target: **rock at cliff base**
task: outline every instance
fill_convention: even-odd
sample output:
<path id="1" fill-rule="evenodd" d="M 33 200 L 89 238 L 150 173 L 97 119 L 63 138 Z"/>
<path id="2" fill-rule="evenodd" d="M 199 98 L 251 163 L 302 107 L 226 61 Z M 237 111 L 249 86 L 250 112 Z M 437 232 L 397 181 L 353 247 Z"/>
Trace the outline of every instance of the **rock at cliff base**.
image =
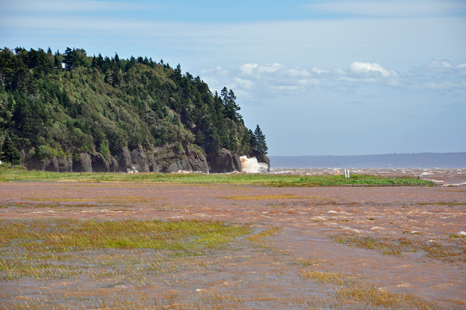
<path id="1" fill-rule="evenodd" d="M 92 162 L 90 156 L 86 153 L 82 153 L 78 155 L 78 158 L 80 159 L 73 161 L 73 171 L 76 172 L 92 172 Z"/>
<path id="2" fill-rule="evenodd" d="M 133 166 L 136 171 L 141 172 L 150 172 L 147 157 L 144 151 L 139 149 L 134 149 L 131 153 L 132 166 Z"/>
<path id="3" fill-rule="evenodd" d="M 127 147 L 124 147 L 120 149 L 118 153 L 119 161 L 119 171 L 123 172 L 127 172 L 129 170 L 127 169 L 132 169 L 132 162 L 131 155 Z"/>
<path id="4" fill-rule="evenodd" d="M 210 172 L 213 173 L 227 173 L 235 171 L 234 155 L 228 150 L 223 148 L 219 151 L 213 154 L 208 157 L 208 161 L 210 165 Z M 240 162 L 239 157 L 238 158 L 238 162 Z M 239 165 L 240 167 L 240 164 L 236 164 Z"/>
<path id="5" fill-rule="evenodd" d="M 95 172 L 108 172 L 110 171 L 109 166 L 110 166 L 108 162 L 101 153 L 99 153 L 95 152 L 92 158 L 92 170 Z"/>
<path id="6" fill-rule="evenodd" d="M 268 167 L 267 172 L 270 172 L 270 159 L 264 154 L 257 152 L 252 152 L 251 157 L 256 157 L 256 158 L 259 163 L 263 163 L 267 164 Z"/>

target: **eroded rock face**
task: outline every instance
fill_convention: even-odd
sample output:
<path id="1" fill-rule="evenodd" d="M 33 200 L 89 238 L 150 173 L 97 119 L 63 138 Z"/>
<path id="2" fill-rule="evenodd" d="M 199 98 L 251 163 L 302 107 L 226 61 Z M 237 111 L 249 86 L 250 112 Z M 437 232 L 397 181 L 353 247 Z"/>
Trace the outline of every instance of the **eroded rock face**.
<path id="1" fill-rule="evenodd" d="M 223 148 L 219 151 L 215 153 L 208 157 L 208 162 L 210 166 L 210 173 L 227 173 L 235 171 L 241 171 L 241 165 L 240 160 L 238 155 L 233 153 L 228 150 Z"/>
<path id="2" fill-rule="evenodd" d="M 253 152 L 251 156 L 252 157 L 256 157 L 259 163 L 263 163 L 267 164 L 268 168 L 267 172 L 270 172 L 270 159 L 264 154 L 259 153 L 257 152 Z"/>
<path id="3" fill-rule="evenodd" d="M 92 158 L 92 171 L 97 172 L 109 172 L 110 170 L 110 166 L 108 162 L 101 153 L 99 153 L 95 152 Z"/>
<path id="4" fill-rule="evenodd" d="M 59 158 L 58 161 L 58 166 L 59 172 L 70 172 L 72 171 L 73 163 L 72 159 L 70 158 Z"/>
<path id="5" fill-rule="evenodd" d="M 127 147 L 120 149 L 117 156 L 114 157 L 109 154 L 107 160 L 101 153 L 95 152 L 91 156 L 86 153 L 76 154 L 71 158 L 53 158 L 42 161 L 35 157 L 27 159 L 23 159 L 23 164 L 29 169 L 46 171 L 75 172 L 153 172 L 157 173 L 161 172 L 196 171 L 207 173 L 209 172 L 209 166 L 205 156 L 202 151 L 190 146 L 174 150 L 174 145 L 168 145 L 164 147 L 155 148 L 150 151 L 146 152 L 140 148 L 129 151 Z M 229 166 L 228 171 L 239 170 L 237 162 L 240 158 L 226 150 Z M 26 158 L 23 151 L 23 158 Z"/>
<path id="6" fill-rule="evenodd" d="M 34 156 L 28 159 L 24 154 L 24 152 L 22 152 L 23 159 L 21 164 L 25 166 L 27 169 L 32 170 L 46 171 L 55 172 L 72 172 L 73 163 L 71 158 L 65 158 L 67 157 L 59 158 L 55 157 L 48 159 L 44 160 L 40 160 L 40 159 Z"/>
<path id="7" fill-rule="evenodd" d="M 193 148 L 188 146 L 183 149 L 179 149 L 175 153 L 172 146 L 168 146 L 164 148 L 157 148 L 153 154 L 148 156 L 151 167 L 151 171 L 169 173 L 181 171 L 197 171 L 207 173 L 209 172 L 207 161 L 202 152 Z"/>
<path id="8" fill-rule="evenodd" d="M 188 171 L 199 171 L 204 173 L 208 173 L 209 171 L 209 167 L 205 156 L 198 150 L 196 150 L 192 148 L 188 148 L 187 151 L 187 157 L 188 163 L 192 169 Z"/>
<path id="9" fill-rule="evenodd" d="M 240 171 L 242 170 L 241 167 L 241 163 L 240 156 L 238 154 L 234 153 L 232 153 L 233 164 L 234 168 L 236 171 Z"/>
<path id="10" fill-rule="evenodd" d="M 73 171 L 76 172 L 92 172 L 92 161 L 90 157 L 87 153 L 82 153 L 78 155 L 79 160 L 73 160 Z"/>
<path id="11" fill-rule="evenodd" d="M 131 153 L 131 157 L 132 165 L 133 169 L 139 172 L 150 172 L 149 163 L 148 158 L 144 151 L 143 151 L 139 149 L 134 149 Z"/>
<path id="12" fill-rule="evenodd" d="M 119 172 L 119 164 L 116 158 L 109 154 L 108 156 L 109 172 Z"/>
<path id="13" fill-rule="evenodd" d="M 127 147 L 124 147 L 120 149 L 118 153 L 119 160 L 118 171 L 125 172 L 126 172 L 130 169 L 132 169 L 132 163 L 131 154 L 128 149 Z"/>
<path id="14" fill-rule="evenodd" d="M 58 159 L 55 157 L 52 158 L 44 161 L 44 171 L 57 172 L 59 171 Z"/>
<path id="15" fill-rule="evenodd" d="M 35 157 L 31 157 L 33 158 L 24 159 L 23 164 L 28 170 L 44 170 L 46 165 L 45 162 L 42 161 Z"/>

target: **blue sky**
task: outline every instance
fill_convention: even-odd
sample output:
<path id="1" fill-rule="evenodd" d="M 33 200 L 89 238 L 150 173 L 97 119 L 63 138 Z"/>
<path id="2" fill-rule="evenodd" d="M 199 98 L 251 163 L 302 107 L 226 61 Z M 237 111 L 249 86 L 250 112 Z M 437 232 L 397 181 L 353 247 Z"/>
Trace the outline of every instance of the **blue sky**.
<path id="1" fill-rule="evenodd" d="M 253 129 L 258 123 L 266 134 L 270 155 L 342 155 L 466 151 L 466 1 L 449 0 L 309 1 L 109 1 L 54 0 L 42 2 L 34 0 L 0 0 L 0 45 L 5 47 L 46 48 L 63 51 L 68 47 L 84 48 L 88 53 L 112 56 L 117 52 L 120 57 L 145 56 L 176 65 L 207 82 L 212 90 L 219 90 L 225 86 L 234 90 L 247 126 Z"/>

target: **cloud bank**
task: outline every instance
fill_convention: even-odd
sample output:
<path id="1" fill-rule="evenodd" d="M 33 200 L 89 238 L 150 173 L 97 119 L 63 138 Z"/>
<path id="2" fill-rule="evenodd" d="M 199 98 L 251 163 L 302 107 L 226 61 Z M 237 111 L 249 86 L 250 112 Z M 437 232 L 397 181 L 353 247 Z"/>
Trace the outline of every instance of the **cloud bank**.
<path id="1" fill-rule="evenodd" d="M 410 71 L 403 73 L 391 68 L 386 68 L 380 64 L 360 61 L 354 61 L 345 68 L 291 67 L 278 63 L 266 64 L 246 63 L 234 69 L 228 69 L 221 67 L 200 70 L 203 77 L 214 90 L 225 86 L 244 96 L 251 98 L 267 95 L 299 95 L 316 88 L 320 88 L 331 91 L 353 93 L 361 86 L 381 86 L 386 88 L 422 91 L 439 91 L 453 95 L 466 92 L 466 63 L 454 65 L 448 60 L 435 60 L 421 67 L 413 67 Z"/>

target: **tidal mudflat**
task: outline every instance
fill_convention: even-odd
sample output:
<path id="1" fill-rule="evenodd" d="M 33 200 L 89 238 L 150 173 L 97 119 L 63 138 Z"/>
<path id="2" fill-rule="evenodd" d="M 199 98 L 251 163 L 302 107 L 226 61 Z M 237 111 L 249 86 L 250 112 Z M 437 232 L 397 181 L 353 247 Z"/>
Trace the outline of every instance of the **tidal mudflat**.
<path id="1" fill-rule="evenodd" d="M 466 187 L 272 187 L 237 185 L 205 185 L 105 183 L 2 182 L 0 188 L 0 307 L 7 309 L 324 309 L 465 309 L 466 303 Z"/>

